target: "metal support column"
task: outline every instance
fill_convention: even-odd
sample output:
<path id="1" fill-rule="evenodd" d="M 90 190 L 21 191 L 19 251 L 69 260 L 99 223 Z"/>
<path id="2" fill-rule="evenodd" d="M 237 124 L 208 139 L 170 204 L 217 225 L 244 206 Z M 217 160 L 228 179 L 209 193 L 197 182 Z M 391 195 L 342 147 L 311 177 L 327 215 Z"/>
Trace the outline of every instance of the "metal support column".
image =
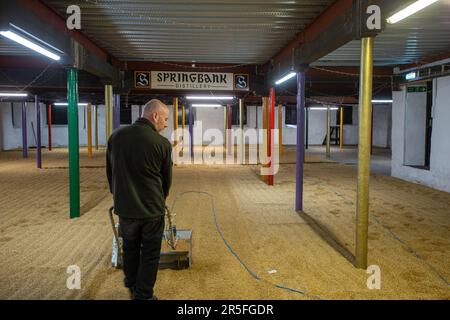
<path id="1" fill-rule="evenodd" d="M 331 106 L 327 105 L 327 109 L 326 124 L 326 157 L 329 158 L 331 157 L 330 145 L 331 137 L 331 114 L 330 107 Z"/>
<path id="2" fill-rule="evenodd" d="M 36 120 L 36 145 L 37 159 L 36 157 L 37 163 L 37 168 L 40 169 L 42 168 L 42 161 L 41 140 L 41 118 L 40 105 L 39 100 L 37 95 L 35 95 L 35 100 Z"/>
<path id="3" fill-rule="evenodd" d="M 190 142 L 190 154 L 192 159 L 194 156 L 194 146 L 193 127 L 194 123 L 193 114 L 193 107 L 194 106 L 190 105 L 189 110 L 189 124 Z"/>
<path id="4" fill-rule="evenodd" d="M 281 163 L 282 149 L 282 135 L 283 129 L 282 131 L 283 126 L 282 117 L 282 106 L 280 103 L 278 106 L 278 131 L 279 135 L 278 136 L 279 154 L 279 160 Z"/>
<path id="5" fill-rule="evenodd" d="M 340 107 L 340 135 L 339 133 L 340 141 L 340 149 L 343 149 L 343 135 L 344 117 L 344 108 L 342 107 Z"/>
<path id="6" fill-rule="evenodd" d="M 305 151 L 304 147 L 305 123 L 305 109 L 304 111 L 305 103 L 305 72 L 299 72 L 297 75 L 297 136 L 296 159 L 296 200 L 295 207 L 296 211 L 303 211 L 303 177 L 304 165 Z"/>
<path id="7" fill-rule="evenodd" d="M 224 152 L 225 152 L 227 144 L 227 135 L 228 123 L 227 112 L 228 114 L 227 106 L 225 106 L 224 109 L 224 133 L 223 148 Z"/>
<path id="8" fill-rule="evenodd" d="M 28 103 L 24 102 L 22 104 L 22 156 L 24 159 L 28 157 L 28 153 L 27 136 L 27 129 L 26 110 L 27 104 Z"/>
<path id="9" fill-rule="evenodd" d="M 245 148 L 244 139 L 243 129 L 244 131 L 243 118 L 244 107 L 243 104 L 243 99 L 239 99 L 239 114 L 240 132 L 239 141 L 240 155 L 239 162 L 241 165 L 244 164 L 244 156 L 245 158 L 244 152 Z"/>
<path id="10" fill-rule="evenodd" d="M 305 149 L 308 149 L 309 147 L 309 108 L 305 108 L 305 142 Z"/>
<path id="11" fill-rule="evenodd" d="M 95 149 L 97 150 L 99 149 L 98 140 L 98 105 L 95 105 L 95 112 L 94 116 L 95 120 Z"/>
<path id="12" fill-rule="evenodd" d="M 48 124 L 48 150 L 51 151 L 52 149 L 52 108 L 51 104 L 48 104 L 48 120 L 47 118 Z"/>
<path id="13" fill-rule="evenodd" d="M 112 132 L 113 124 L 112 110 L 113 108 L 113 97 L 112 86 L 110 85 L 105 85 L 105 107 L 106 137 L 106 141 L 108 140 Z"/>
<path id="14" fill-rule="evenodd" d="M 112 132 L 120 127 L 120 111 L 121 107 L 120 94 L 114 94 L 113 97 L 113 105 L 112 118 L 113 116 L 112 125 Z"/>
<path id="15" fill-rule="evenodd" d="M 263 158 L 265 162 L 267 161 L 268 157 L 268 127 L 269 97 L 263 97 L 263 135 L 262 140 Z M 268 182 L 268 177 L 269 176 L 266 175 L 262 176 L 263 181 Z M 268 167 L 268 163 L 262 163 L 262 167 L 266 168 Z"/>
<path id="16" fill-rule="evenodd" d="M 88 158 L 91 159 L 92 159 L 92 135 L 91 116 L 91 103 L 89 102 L 86 108 L 87 108 L 87 138 L 88 154 Z"/>
<path id="17" fill-rule="evenodd" d="M 228 115 L 227 120 L 228 118 L 228 128 L 227 132 L 228 148 L 228 155 L 232 155 L 233 154 L 232 149 L 234 149 L 234 139 L 232 139 L 232 107 L 229 105 L 227 105 Z"/>
<path id="18" fill-rule="evenodd" d="M 186 105 L 182 104 L 182 146 L 184 149 L 184 143 L 185 143 L 184 139 L 185 139 L 184 133 L 185 127 L 185 106 Z"/>
<path id="19" fill-rule="evenodd" d="M 68 92 L 68 118 L 69 140 L 69 181 L 70 185 L 69 187 L 70 209 L 70 218 L 75 218 L 80 217 L 80 188 L 79 165 L 79 139 L 78 116 L 78 71 L 72 67 L 68 72 L 67 78 L 68 82 L 67 86 Z"/>
<path id="20" fill-rule="evenodd" d="M 178 144 L 178 97 L 174 97 L 173 100 L 173 106 L 174 110 L 173 115 L 173 121 L 174 139 L 174 146 L 175 148 Z"/>
<path id="21" fill-rule="evenodd" d="M 358 159 L 358 176 L 356 222 L 356 268 L 367 269 L 368 230 L 369 206 L 369 186 L 370 164 L 371 119 L 371 106 L 372 94 L 373 72 L 373 44 L 374 40 L 370 37 L 366 37 L 361 40 L 361 57 L 359 115 L 359 136 Z"/>
<path id="22" fill-rule="evenodd" d="M 275 165 L 273 160 L 274 160 L 274 140 L 275 106 L 275 89 L 271 87 L 270 92 L 270 100 L 269 125 L 268 148 L 268 156 L 270 160 L 269 165 L 270 163 L 270 173 L 268 177 L 268 185 L 273 187 L 274 183 L 274 175 L 273 168 Z"/>

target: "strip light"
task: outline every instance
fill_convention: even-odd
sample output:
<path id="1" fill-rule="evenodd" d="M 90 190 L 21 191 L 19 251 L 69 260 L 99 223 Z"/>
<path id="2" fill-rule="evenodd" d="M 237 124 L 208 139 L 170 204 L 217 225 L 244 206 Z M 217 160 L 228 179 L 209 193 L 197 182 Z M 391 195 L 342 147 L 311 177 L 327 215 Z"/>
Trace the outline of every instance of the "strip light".
<path id="1" fill-rule="evenodd" d="M 332 110 L 338 110 L 338 108 L 336 107 L 332 107 L 328 108 L 324 107 L 311 107 L 307 109 L 314 110 L 329 110 L 327 109 Z"/>
<path id="2" fill-rule="evenodd" d="M 371 102 L 375 104 L 378 103 L 378 104 L 389 103 L 393 103 L 393 100 L 372 100 Z"/>
<path id="3" fill-rule="evenodd" d="M 191 100 L 232 100 L 235 98 L 232 96 L 186 96 L 186 99 Z"/>
<path id="4" fill-rule="evenodd" d="M 57 103 L 54 103 L 54 106 L 68 106 L 68 103 L 66 102 L 61 102 Z M 78 106 L 86 106 L 89 104 L 85 103 L 78 103 Z"/>
<path id="5" fill-rule="evenodd" d="M 387 19 L 387 23 L 394 24 L 412 15 L 434 3 L 438 1 L 439 0 L 419 0 L 410 5 L 404 9 L 396 13 Z"/>
<path id="6" fill-rule="evenodd" d="M 59 61 L 61 58 L 57 55 L 36 44 L 17 34 L 11 31 L 0 31 L 0 34 L 5 37 L 10 39 L 28 48 L 33 50 L 54 60 Z"/>
<path id="7" fill-rule="evenodd" d="M 292 72 L 282 78 L 275 82 L 276 85 L 278 85 L 285 82 L 290 79 L 296 76 L 296 72 Z"/>
<path id="8" fill-rule="evenodd" d="M 29 95 L 26 93 L 6 93 L 0 92 L 0 97 L 26 97 Z"/>
<path id="9" fill-rule="evenodd" d="M 218 107 L 222 107 L 222 105 L 218 104 L 192 104 L 192 107 L 202 107 L 209 108 Z"/>

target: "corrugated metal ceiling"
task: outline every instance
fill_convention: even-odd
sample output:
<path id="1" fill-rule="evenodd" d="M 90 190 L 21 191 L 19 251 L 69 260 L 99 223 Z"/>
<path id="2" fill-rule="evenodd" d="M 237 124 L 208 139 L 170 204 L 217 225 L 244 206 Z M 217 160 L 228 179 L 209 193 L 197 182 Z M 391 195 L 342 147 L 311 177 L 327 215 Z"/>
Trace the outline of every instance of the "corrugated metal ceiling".
<path id="1" fill-rule="evenodd" d="M 375 38 L 374 49 L 374 64 L 378 66 L 406 64 L 410 63 L 414 63 L 422 58 L 450 52 L 450 0 L 441 0 L 436 3 L 416 14 L 396 24 L 390 25 L 380 35 Z M 336 65 L 340 66 L 351 65 L 355 66 L 359 65 L 360 57 L 360 41 L 352 41 L 330 54 L 324 57 L 313 65 Z"/>
<path id="2" fill-rule="evenodd" d="M 64 17 L 67 6 L 74 4 L 80 5 L 82 12 L 82 31 L 100 46 L 121 60 L 165 61 L 225 63 L 243 64 L 264 63 L 283 47 L 300 31 L 313 20 L 334 1 L 330 0 L 305 0 L 301 1 L 275 0 L 193 0 L 189 2 L 178 0 L 132 0 L 128 1 L 114 0 L 43 0 Z M 395 25 L 388 25 L 388 29 L 376 38 L 374 55 L 375 65 L 396 65 L 414 62 L 423 57 L 450 51 L 450 0 L 441 0 L 425 10 Z M 319 60 L 315 65 L 359 65 L 360 53 L 360 41 L 353 41 Z M 0 36 L 0 55 L 35 55 L 33 52 Z"/>
<path id="3" fill-rule="evenodd" d="M 56 0 L 44 0 L 47 4 L 64 16 L 68 5 L 79 4 L 82 14 L 82 31 L 102 47 L 120 60 L 178 61 L 183 62 L 240 63 L 245 64 L 264 63 L 280 49 L 284 47 L 292 38 L 331 4 L 334 0 L 305 0 L 297 1 L 275 0 L 192 0 L 188 2 L 177 0 L 156 1 L 134 0 L 130 1 L 108 0 L 90 1 Z"/>

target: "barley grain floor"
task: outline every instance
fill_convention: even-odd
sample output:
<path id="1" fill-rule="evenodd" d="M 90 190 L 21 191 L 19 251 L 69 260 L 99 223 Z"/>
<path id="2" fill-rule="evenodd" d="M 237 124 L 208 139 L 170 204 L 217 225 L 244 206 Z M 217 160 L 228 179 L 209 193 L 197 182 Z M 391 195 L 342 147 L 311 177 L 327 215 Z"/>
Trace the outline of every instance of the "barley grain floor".
<path id="1" fill-rule="evenodd" d="M 381 290 L 369 290 L 366 284 L 369 274 L 353 267 L 351 254 L 354 250 L 356 181 L 356 167 L 311 159 L 305 166 L 304 213 L 300 214 L 293 211 L 295 192 L 295 164 L 284 164 L 275 178 L 275 187 L 268 187 L 259 179 L 257 166 L 178 166 L 174 168 L 174 180 L 168 204 L 172 204 L 176 194 L 187 191 L 206 191 L 215 196 L 216 221 L 207 195 L 188 194 L 178 199 L 175 208 L 177 228 L 193 228 L 193 265 L 191 269 L 179 271 L 163 270 L 159 274 L 155 293 L 163 299 L 450 299 L 450 194 L 389 177 L 375 175 L 371 177 L 369 244 L 369 264 L 379 266 L 381 271 Z M 111 232 L 107 211 L 112 203 L 107 187 L 104 171 L 104 150 L 94 151 L 94 159 L 88 161 L 86 149 L 81 149 L 81 219 L 68 219 L 68 165 L 66 149 L 43 150 L 43 170 L 36 170 L 33 150 L 28 160 L 22 160 L 20 151 L 0 152 L 0 299 L 127 299 L 128 295 L 122 284 L 122 271 L 110 268 Z M 66 268 L 71 265 L 78 265 L 82 271 L 81 290 L 68 290 Z M 285 157 L 292 159 L 294 151 L 287 149 Z M 218 226 L 227 242 L 227 246 L 217 230 Z M 230 247 L 248 269 L 231 252 Z"/>

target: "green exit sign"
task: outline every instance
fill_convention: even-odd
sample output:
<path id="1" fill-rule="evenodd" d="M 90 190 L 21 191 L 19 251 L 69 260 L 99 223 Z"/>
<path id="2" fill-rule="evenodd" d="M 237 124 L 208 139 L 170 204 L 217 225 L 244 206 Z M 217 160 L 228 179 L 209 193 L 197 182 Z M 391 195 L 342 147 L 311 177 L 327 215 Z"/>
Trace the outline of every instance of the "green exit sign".
<path id="1" fill-rule="evenodd" d="M 408 91 L 409 93 L 414 92 L 427 92 L 427 87 L 426 87 L 420 86 L 422 87 L 408 87 Z"/>

